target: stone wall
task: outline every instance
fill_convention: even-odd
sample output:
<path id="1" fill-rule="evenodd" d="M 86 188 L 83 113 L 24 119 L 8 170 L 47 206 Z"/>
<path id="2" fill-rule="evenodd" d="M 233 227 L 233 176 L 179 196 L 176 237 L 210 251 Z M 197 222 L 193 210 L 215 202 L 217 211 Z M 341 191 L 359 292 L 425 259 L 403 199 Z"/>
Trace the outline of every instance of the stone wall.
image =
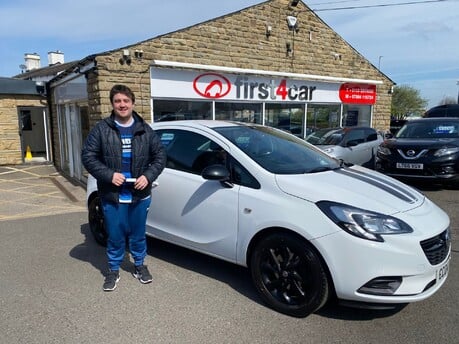
<path id="1" fill-rule="evenodd" d="M 108 96 L 110 88 L 116 83 L 124 83 L 131 87 L 136 95 L 136 109 L 146 120 L 151 120 L 150 89 L 150 67 L 155 60 L 160 60 L 263 70 L 371 80 L 381 80 L 383 84 L 377 86 L 378 97 L 374 110 L 373 127 L 383 130 L 389 129 L 391 96 L 390 92 L 393 82 L 382 73 L 317 16 L 301 3 L 293 10 L 288 6 L 289 0 L 272 0 L 194 26 L 96 56 L 98 75 L 94 77 L 89 76 L 88 81 L 89 102 L 91 115 L 91 125 L 107 114 L 111 109 Z M 286 17 L 293 14 L 298 18 L 298 30 L 289 30 Z M 131 54 L 131 64 L 120 63 L 124 49 L 129 49 Z M 137 50 L 143 50 L 143 58 L 136 58 L 133 53 Z M 272 26 L 271 36 L 266 35 L 266 25 Z M 291 47 L 293 52 L 287 53 L 287 42 Z"/>
<path id="2" fill-rule="evenodd" d="M 150 69 L 155 60 L 162 60 L 186 63 L 290 73 L 308 74 L 321 76 L 383 81 L 381 85 L 377 85 L 377 97 L 373 115 L 373 127 L 380 130 L 388 130 L 390 120 L 391 90 L 394 83 L 301 2 L 295 9 L 289 8 L 289 0 L 272 0 L 186 28 L 124 47 L 92 56 L 97 69 L 86 72 L 89 110 L 90 116 L 90 127 L 110 113 L 109 91 L 114 84 L 122 83 L 128 85 L 136 95 L 135 110 L 148 121 L 152 120 L 150 77 Z M 57 109 L 53 106 L 52 124 L 54 161 L 57 167 L 61 166 L 57 122 Z M 290 30 L 287 24 L 287 15 L 295 15 L 298 19 L 298 30 Z M 130 51 L 130 63 L 122 59 L 125 48 Z M 266 36 L 266 25 L 272 26 L 271 34 Z M 142 57 L 135 57 L 135 51 L 142 51 Z M 287 43 L 292 49 L 292 53 L 287 53 Z"/>
<path id="3" fill-rule="evenodd" d="M 0 95 L 0 165 L 14 165 L 23 163 L 23 159 L 21 146 L 18 112 L 18 107 L 43 107 L 47 105 L 42 103 L 43 102 L 42 98 L 38 96 L 14 95 Z"/>

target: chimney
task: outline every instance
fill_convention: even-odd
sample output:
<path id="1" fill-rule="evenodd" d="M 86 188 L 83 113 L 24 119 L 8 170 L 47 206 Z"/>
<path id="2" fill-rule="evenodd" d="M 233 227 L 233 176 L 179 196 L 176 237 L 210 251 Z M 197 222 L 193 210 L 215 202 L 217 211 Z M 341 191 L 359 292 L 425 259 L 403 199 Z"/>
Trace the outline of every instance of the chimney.
<path id="1" fill-rule="evenodd" d="M 41 67 L 40 60 L 40 55 L 39 55 L 36 53 L 26 53 L 24 56 L 25 61 L 26 71 L 30 71 L 34 69 L 37 69 Z"/>
<path id="2" fill-rule="evenodd" d="M 48 52 L 48 64 L 49 66 L 57 64 L 63 64 L 64 62 L 64 55 L 61 51 L 57 50 L 56 51 Z"/>

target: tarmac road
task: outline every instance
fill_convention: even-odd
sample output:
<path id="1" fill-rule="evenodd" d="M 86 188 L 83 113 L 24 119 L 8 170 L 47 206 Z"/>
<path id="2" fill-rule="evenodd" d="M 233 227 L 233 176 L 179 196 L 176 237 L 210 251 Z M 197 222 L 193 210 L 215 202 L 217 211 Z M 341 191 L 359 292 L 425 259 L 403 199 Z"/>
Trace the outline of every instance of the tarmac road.
<path id="1" fill-rule="evenodd" d="M 75 208 L 69 206 L 66 213 L 32 216 L 0 220 L 0 343 L 263 343 L 459 343 L 459 298 L 457 294 L 459 283 L 459 220 L 458 216 L 459 190 L 425 189 L 425 193 L 451 215 L 453 234 L 453 253 L 448 280 L 443 288 L 430 299 L 390 312 L 362 310 L 331 306 L 304 319 L 292 318 L 275 312 L 263 305 L 255 292 L 246 269 L 154 240 L 149 240 L 149 252 L 146 261 L 155 279 L 152 284 L 142 285 L 129 274 L 133 266 L 127 259 L 122 267 L 120 284 L 115 292 L 107 293 L 102 291 L 105 251 L 90 237 L 86 212 L 79 202 L 63 198 L 50 187 L 47 194 L 54 194 L 55 200 L 63 206 L 77 204 Z M 0 198 L 0 214 L 5 203 Z"/>

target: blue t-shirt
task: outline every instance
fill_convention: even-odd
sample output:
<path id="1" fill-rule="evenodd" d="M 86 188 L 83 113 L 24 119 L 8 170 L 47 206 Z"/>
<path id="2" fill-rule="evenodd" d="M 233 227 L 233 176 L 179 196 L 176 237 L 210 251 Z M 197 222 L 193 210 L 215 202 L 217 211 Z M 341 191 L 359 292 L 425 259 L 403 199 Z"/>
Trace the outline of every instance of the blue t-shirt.
<path id="1" fill-rule="evenodd" d="M 134 120 L 129 125 L 125 126 L 120 124 L 121 123 L 116 122 L 117 127 L 120 133 L 122 144 L 122 169 L 121 173 L 127 178 L 131 178 L 132 148 L 131 141 L 132 143 Z M 133 182 L 126 182 L 120 187 L 119 200 L 120 203 L 132 203 L 132 192 Z"/>

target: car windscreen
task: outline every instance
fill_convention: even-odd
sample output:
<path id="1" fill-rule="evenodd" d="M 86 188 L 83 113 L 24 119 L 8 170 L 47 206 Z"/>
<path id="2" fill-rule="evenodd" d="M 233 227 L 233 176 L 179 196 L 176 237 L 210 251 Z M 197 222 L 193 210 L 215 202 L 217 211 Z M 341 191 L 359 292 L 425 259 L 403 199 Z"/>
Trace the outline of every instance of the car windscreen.
<path id="1" fill-rule="evenodd" d="M 323 130 L 318 130 L 312 133 L 305 138 L 306 141 L 314 145 L 338 145 L 342 142 L 344 135 L 343 131 L 340 129 L 321 129 Z"/>
<path id="2" fill-rule="evenodd" d="M 339 168 L 340 166 L 338 161 L 330 157 L 318 149 L 305 142 L 301 139 L 277 129 L 269 127 L 257 125 L 242 125 L 239 126 L 215 128 L 215 130 L 233 143 L 248 156 L 265 169 L 272 173 L 279 174 L 296 174 L 311 173 L 329 170 Z"/>
<path id="3" fill-rule="evenodd" d="M 400 130 L 396 135 L 396 138 L 428 139 L 431 138 L 435 139 L 448 138 L 459 138 L 459 121 L 449 121 L 437 120 L 435 121 L 419 121 L 407 122 Z"/>

